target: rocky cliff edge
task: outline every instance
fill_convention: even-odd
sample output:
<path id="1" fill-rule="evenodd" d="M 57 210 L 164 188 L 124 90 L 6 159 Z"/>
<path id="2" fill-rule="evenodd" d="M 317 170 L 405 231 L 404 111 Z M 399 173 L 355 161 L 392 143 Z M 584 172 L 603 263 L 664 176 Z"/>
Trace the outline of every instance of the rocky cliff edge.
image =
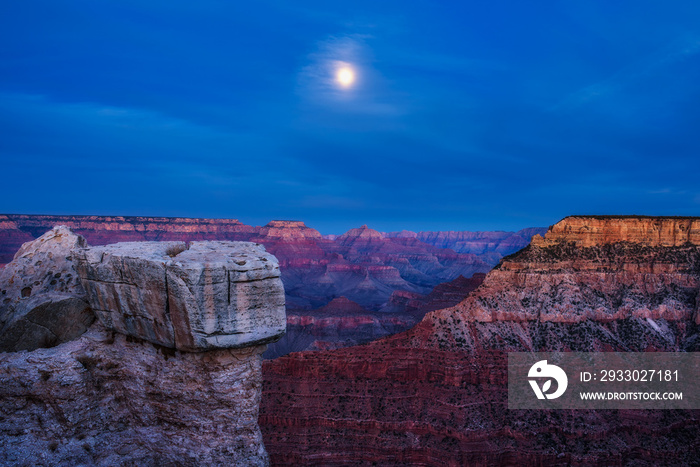
<path id="1" fill-rule="evenodd" d="M 76 257 L 83 287 L 74 290 L 100 317 L 84 335 L 53 347 L 0 353 L 0 465 L 242 465 L 263 466 L 269 464 L 257 419 L 261 394 L 261 366 L 265 343 L 279 337 L 285 330 L 284 297 L 276 259 L 255 243 L 205 242 L 130 243 L 91 248 L 65 228 L 59 228 L 24 246 L 2 274 L 2 289 L 20 304 L 53 288 L 69 291 L 64 281 L 77 278 L 76 270 L 55 272 L 56 263 L 72 268 Z M 31 293 L 21 281 L 35 278 Z M 21 328 L 4 326 L 4 333 L 18 333 Z M 12 322 L 12 313 L 5 313 L 6 322 Z M 62 249 L 69 242 L 71 255 Z"/>

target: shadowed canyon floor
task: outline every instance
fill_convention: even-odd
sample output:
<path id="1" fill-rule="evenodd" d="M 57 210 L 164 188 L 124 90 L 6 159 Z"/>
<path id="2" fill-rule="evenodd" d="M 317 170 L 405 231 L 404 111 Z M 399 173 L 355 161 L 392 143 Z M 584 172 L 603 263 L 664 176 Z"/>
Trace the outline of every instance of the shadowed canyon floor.
<path id="1" fill-rule="evenodd" d="M 544 238 L 506 259 L 486 277 L 482 285 L 457 306 L 428 313 L 412 330 L 363 345 L 330 351 L 296 353 L 263 363 L 264 382 L 260 422 L 272 465 L 696 465 L 700 438 L 700 412 L 678 410 L 532 411 L 507 409 L 507 351 L 700 351 L 698 296 L 700 288 L 700 251 L 694 219 L 648 218 L 613 218 L 601 223 L 596 218 L 570 217 L 553 226 Z"/>
<path id="2" fill-rule="evenodd" d="M 287 314 L 287 332 L 280 340 L 270 345 L 264 355 L 265 358 L 275 358 L 293 352 L 307 350 L 326 350 L 350 346 L 368 342 L 409 329 L 419 322 L 427 312 L 458 304 L 484 280 L 485 275 L 478 273 L 468 279 L 461 276 L 453 281 L 437 285 L 428 296 L 395 290 L 386 306 L 380 311 L 370 311 L 344 297 L 335 299 L 325 306 L 313 311 L 300 311 L 290 310 Z"/>

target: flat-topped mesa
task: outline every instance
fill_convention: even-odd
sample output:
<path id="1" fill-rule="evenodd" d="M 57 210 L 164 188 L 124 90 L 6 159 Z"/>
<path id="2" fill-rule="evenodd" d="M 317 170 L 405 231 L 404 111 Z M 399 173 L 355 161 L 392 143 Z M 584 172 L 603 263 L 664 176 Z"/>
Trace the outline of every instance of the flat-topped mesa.
<path id="1" fill-rule="evenodd" d="M 318 231 L 307 226 L 301 221 L 273 220 L 259 229 L 259 235 L 263 238 L 278 238 L 287 240 L 294 239 L 321 239 L 322 235 Z"/>
<path id="2" fill-rule="evenodd" d="M 225 348 L 237 348 L 268 343 L 276 340 L 284 334 L 286 326 L 284 292 L 277 260 L 260 245 L 248 242 L 204 241 L 193 242 L 188 246 L 182 242 L 126 242 L 77 250 L 78 270 L 95 314 L 107 328 L 160 345 L 184 351 L 202 351 Z"/>
<path id="3" fill-rule="evenodd" d="M 665 247 L 680 246 L 689 244 L 700 245 L 700 217 L 665 217 L 643 216 L 569 216 L 550 227 L 545 236 L 535 235 L 532 239 L 532 244 L 539 247 L 544 247 L 563 242 L 572 243 L 582 247 L 588 247 L 621 242 L 629 242 L 649 246 L 661 246 Z"/>

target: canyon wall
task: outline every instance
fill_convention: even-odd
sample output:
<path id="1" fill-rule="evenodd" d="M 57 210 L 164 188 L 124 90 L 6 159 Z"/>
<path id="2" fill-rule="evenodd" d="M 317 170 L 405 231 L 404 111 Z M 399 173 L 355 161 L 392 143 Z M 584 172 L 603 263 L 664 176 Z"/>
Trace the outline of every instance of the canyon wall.
<path id="1" fill-rule="evenodd" d="M 318 232 L 297 222 L 276 221 L 266 237 L 261 235 L 252 239 L 263 244 L 279 259 L 287 297 L 287 308 L 294 310 L 312 310 L 326 305 L 335 298 L 345 297 L 372 311 L 378 311 L 396 290 L 427 294 L 438 284 L 455 279 L 461 275 L 469 277 L 476 273 L 488 271 L 491 267 L 475 255 L 457 253 L 451 250 L 438 248 L 410 238 L 385 238 L 378 232 L 365 226 L 350 231 L 332 240 L 322 238 Z"/>
<path id="2" fill-rule="evenodd" d="M 155 217 L 127 216 L 32 215 L 0 215 L 0 243 L 13 254 L 20 245 L 10 243 L 15 238 L 29 240 L 36 238 L 56 225 L 65 225 L 78 234 L 82 235 L 91 245 L 101 245 L 111 243 L 134 241 L 182 241 L 205 240 L 247 240 L 255 233 L 255 228 L 244 224 L 234 219 L 202 219 Z"/>
<path id="3" fill-rule="evenodd" d="M 566 218 L 549 231 L 575 232 L 571 236 L 548 237 L 503 260 L 496 269 L 488 273 L 482 285 L 458 305 L 429 313 L 411 330 L 357 347 L 328 351 L 296 353 L 263 363 L 264 383 L 260 422 L 273 465 L 606 465 L 693 465 L 700 442 L 700 417 L 696 411 L 670 410 L 578 410 L 536 411 L 507 409 L 507 351 L 700 351 L 698 308 L 700 289 L 700 247 L 686 240 L 669 245 L 658 237 L 635 242 L 629 233 L 629 218 L 622 217 L 615 235 L 614 219 L 606 218 L 608 233 L 582 245 L 576 243 L 581 226 L 578 218 Z M 676 219 L 661 219 L 663 225 L 673 224 Z"/>

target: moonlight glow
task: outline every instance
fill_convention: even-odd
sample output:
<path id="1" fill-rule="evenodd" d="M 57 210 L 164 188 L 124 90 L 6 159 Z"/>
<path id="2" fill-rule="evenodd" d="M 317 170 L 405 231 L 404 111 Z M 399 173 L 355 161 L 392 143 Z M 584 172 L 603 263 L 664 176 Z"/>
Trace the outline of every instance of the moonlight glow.
<path id="1" fill-rule="evenodd" d="M 336 80 L 339 85 L 344 88 L 348 88 L 354 83 L 355 79 L 355 73 L 353 69 L 347 66 L 341 68 L 337 70 L 336 75 Z"/>

